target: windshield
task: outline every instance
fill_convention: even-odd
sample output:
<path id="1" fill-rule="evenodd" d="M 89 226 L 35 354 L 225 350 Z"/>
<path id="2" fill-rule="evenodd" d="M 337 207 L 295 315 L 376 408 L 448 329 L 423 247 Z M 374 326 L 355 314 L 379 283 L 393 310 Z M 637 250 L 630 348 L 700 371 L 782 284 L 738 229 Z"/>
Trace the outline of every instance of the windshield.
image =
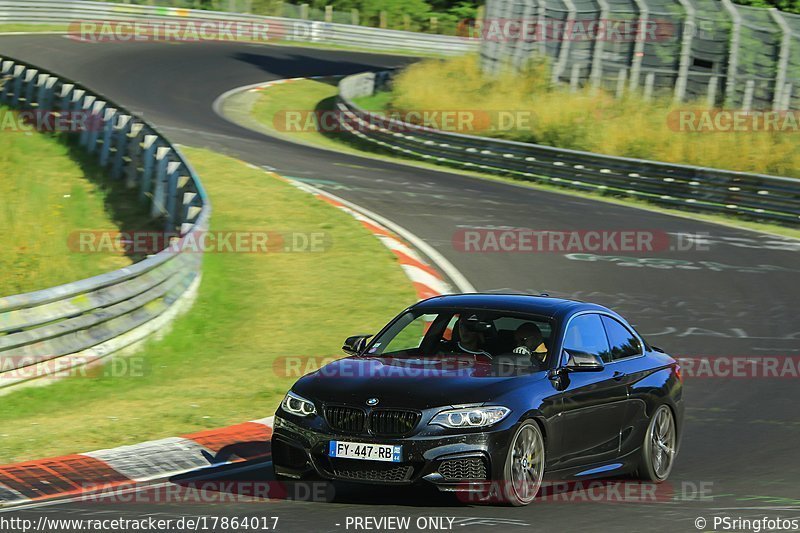
<path id="1" fill-rule="evenodd" d="M 544 367 L 548 361 L 548 350 L 552 329 L 550 322 L 538 316 L 483 310 L 459 309 L 447 309 L 438 311 L 410 311 L 402 315 L 385 331 L 374 340 L 367 352 L 371 356 L 418 357 L 479 356 L 508 363 L 522 365 L 534 364 Z"/>

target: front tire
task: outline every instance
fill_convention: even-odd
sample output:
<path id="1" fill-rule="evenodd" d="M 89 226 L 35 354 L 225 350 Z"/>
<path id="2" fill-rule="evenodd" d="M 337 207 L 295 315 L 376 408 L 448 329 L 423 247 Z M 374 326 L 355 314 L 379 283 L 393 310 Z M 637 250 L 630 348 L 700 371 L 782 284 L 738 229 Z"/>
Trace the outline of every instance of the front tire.
<path id="1" fill-rule="evenodd" d="M 527 505 L 534 500 L 541 486 L 545 467 L 545 449 L 543 435 L 537 423 L 531 420 L 526 420 L 519 427 L 511 440 L 504 467 L 504 474 L 502 484 L 502 492 L 505 503 L 514 506 L 522 506 Z"/>
<path id="2" fill-rule="evenodd" d="M 677 451 L 677 432 L 675 419 L 672 410 L 666 405 L 661 405 L 654 413 L 648 425 L 641 451 L 641 456 L 637 473 L 638 477 L 644 480 L 657 483 L 663 482 L 670 474 Z"/>

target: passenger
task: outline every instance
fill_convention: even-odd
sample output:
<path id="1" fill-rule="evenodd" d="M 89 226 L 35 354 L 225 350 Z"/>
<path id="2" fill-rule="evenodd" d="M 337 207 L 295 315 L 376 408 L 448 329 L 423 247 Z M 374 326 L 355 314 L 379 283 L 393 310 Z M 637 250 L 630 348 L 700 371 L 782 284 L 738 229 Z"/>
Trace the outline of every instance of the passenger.
<path id="1" fill-rule="evenodd" d="M 540 329 L 535 323 L 529 322 L 525 322 L 516 329 L 514 335 L 516 347 L 513 351 L 514 354 L 526 356 L 531 358 L 531 362 L 543 368 L 547 355 L 547 349 L 543 342 L 543 336 Z"/>

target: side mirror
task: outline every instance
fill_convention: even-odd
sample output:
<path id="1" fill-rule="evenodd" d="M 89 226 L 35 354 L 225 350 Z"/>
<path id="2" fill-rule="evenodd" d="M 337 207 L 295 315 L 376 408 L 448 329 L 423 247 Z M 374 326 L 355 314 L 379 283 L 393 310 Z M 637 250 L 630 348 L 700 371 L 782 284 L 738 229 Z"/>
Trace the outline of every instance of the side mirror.
<path id="1" fill-rule="evenodd" d="M 567 356 L 567 363 L 564 368 L 569 372 L 598 372 L 604 370 L 604 364 L 601 358 L 597 355 L 584 352 L 576 351 L 564 350 L 564 352 Z"/>
<path id="2" fill-rule="evenodd" d="M 358 335 L 349 337 L 345 340 L 341 350 L 350 355 L 360 355 L 367 346 L 367 342 L 373 335 Z"/>

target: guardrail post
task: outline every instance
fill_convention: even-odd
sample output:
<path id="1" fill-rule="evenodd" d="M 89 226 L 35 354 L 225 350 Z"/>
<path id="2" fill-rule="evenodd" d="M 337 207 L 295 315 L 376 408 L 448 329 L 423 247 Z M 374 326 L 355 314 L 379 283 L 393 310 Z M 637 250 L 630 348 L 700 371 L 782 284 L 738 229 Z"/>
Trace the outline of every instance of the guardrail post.
<path id="1" fill-rule="evenodd" d="M 35 102 L 37 108 L 42 108 L 42 103 L 44 99 L 45 87 L 47 81 L 50 76 L 49 74 L 38 74 L 35 85 L 36 89 L 36 94 L 32 98 Z"/>
<path id="2" fill-rule="evenodd" d="M 79 116 L 80 109 L 82 109 L 82 103 L 86 93 L 83 89 L 74 89 L 71 93 L 71 99 L 68 105 L 69 107 L 65 110 L 68 115 L 68 117 L 71 121 L 75 117 Z"/>
<path id="3" fill-rule="evenodd" d="M 40 97 L 40 106 L 48 111 L 53 111 L 55 103 L 54 101 L 55 91 L 55 87 L 58 81 L 58 78 L 54 76 L 49 76 L 42 88 L 42 93 Z"/>
<path id="4" fill-rule="evenodd" d="M 753 80 L 746 80 L 745 88 L 742 105 L 742 110 L 746 112 L 751 110 L 754 91 L 755 81 Z"/>
<path id="5" fill-rule="evenodd" d="M 592 50 L 592 59 L 590 77 L 592 88 L 596 90 L 600 87 L 602 79 L 602 63 L 605 38 L 600 36 L 596 36 Z M 605 0 L 595 0 L 600 8 L 600 13 L 601 25 L 607 24 L 609 20 L 609 3 Z"/>
<path id="6" fill-rule="evenodd" d="M 127 146 L 129 162 L 125 169 L 125 182 L 126 188 L 131 189 L 136 188 L 139 175 L 139 169 L 142 162 L 142 150 L 141 143 L 143 139 L 144 125 L 137 122 L 132 122 L 130 130 L 128 134 L 128 139 Z"/>
<path id="7" fill-rule="evenodd" d="M 200 201 L 201 199 L 199 193 L 195 191 L 189 191 L 182 194 L 182 202 L 183 206 L 181 232 L 182 235 L 188 232 L 202 210 L 200 206 Z"/>
<path id="8" fill-rule="evenodd" d="M 691 48 L 696 29 L 696 25 L 695 21 L 696 13 L 695 9 L 689 0 L 678 0 L 685 11 L 685 18 L 682 36 L 678 75 L 675 84 L 674 101 L 681 102 L 685 98 L 691 55 Z"/>
<path id="9" fill-rule="evenodd" d="M 716 106 L 716 95 L 718 83 L 718 76 L 710 76 L 709 83 L 707 89 L 707 94 L 706 103 L 708 108 L 712 108 Z"/>
<path id="10" fill-rule="evenodd" d="M 326 5 L 324 11 L 324 18 L 325 22 L 332 23 L 333 21 L 333 6 L 331 5 Z"/>
<path id="11" fill-rule="evenodd" d="M 92 107 L 90 115 L 86 119 L 86 127 L 89 132 L 88 145 L 87 150 L 89 154 L 93 154 L 97 148 L 99 135 L 102 129 L 104 109 L 107 104 L 103 101 L 95 101 Z"/>
<path id="12" fill-rule="evenodd" d="M 70 110 L 73 97 L 74 88 L 74 84 L 63 84 L 61 87 L 61 92 L 59 96 L 60 100 L 60 104 L 59 109 L 62 112 L 67 112 Z"/>
<path id="13" fill-rule="evenodd" d="M 170 232 L 174 231 L 176 222 L 178 221 L 178 214 L 177 194 L 180 177 L 180 171 L 183 165 L 179 162 L 170 162 L 167 167 L 167 183 L 166 206 L 166 211 L 165 232 Z"/>
<path id="14" fill-rule="evenodd" d="M 81 106 L 80 114 L 70 117 L 73 121 L 78 118 L 85 120 L 90 115 L 91 109 L 96 101 L 96 97 L 92 95 L 86 95 L 83 100 Z M 79 146 L 87 147 L 90 135 L 89 127 L 86 127 L 81 130 L 79 138 Z M 88 126 L 88 121 L 86 122 Z"/>
<path id="15" fill-rule="evenodd" d="M 21 98 L 22 89 L 23 83 L 23 75 L 26 69 L 26 67 L 22 65 L 15 65 L 13 72 L 13 93 L 11 102 L 13 107 L 17 107 Z"/>
<path id="16" fill-rule="evenodd" d="M 13 61 L 4 60 L 0 62 L 0 102 L 4 102 L 8 99 L 8 95 L 12 93 L 12 73 L 14 65 Z"/>
<path id="17" fill-rule="evenodd" d="M 562 37 L 559 50 L 557 61 L 553 68 L 551 83 L 553 84 L 557 84 L 566 65 L 569 54 L 570 43 L 571 39 Z M 572 0 L 563 0 L 568 12 L 566 26 L 568 28 L 574 28 L 574 24 L 576 16 L 576 9 Z"/>
<path id="18" fill-rule="evenodd" d="M 112 179 L 120 179 L 125 158 L 127 151 L 128 134 L 131 126 L 132 115 L 119 115 L 116 127 L 116 142 L 114 142 L 114 148 L 115 150 L 112 165 L 111 175 Z"/>
<path id="19" fill-rule="evenodd" d="M 155 163 L 156 151 L 158 147 L 157 143 L 158 137 L 154 135 L 146 134 L 142 143 L 143 153 L 143 166 L 142 179 L 140 191 L 140 200 L 145 200 L 152 191 L 152 179 Z"/>
<path id="20" fill-rule="evenodd" d="M 100 149 L 99 162 L 102 167 L 106 167 L 108 165 L 112 141 L 112 137 L 114 130 L 114 125 L 117 114 L 117 110 L 114 108 L 106 108 L 103 121 L 103 130 L 102 145 Z"/>
<path id="21" fill-rule="evenodd" d="M 722 0 L 723 5 L 730 15 L 732 20 L 731 34 L 729 44 L 729 56 L 726 72 L 725 107 L 733 107 L 736 90 L 736 80 L 738 68 L 738 53 L 741 27 L 742 23 L 740 14 L 730 0 Z"/>
<path id="22" fill-rule="evenodd" d="M 36 87 L 36 83 L 38 76 L 38 69 L 27 69 L 25 75 L 24 81 L 25 85 L 24 98 L 26 107 L 30 109 L 32 107 L 34 96 L 34 90 Z"/>
<path id="23" fill-rule="evenodd" d="M 649 8 L 647 4 L 644 0 L 633 0 L 638 10 L 637 31 L 637 35 L 634 43 L 633 56 L 631 62 L 630 85 L 631 92 L 638 89 L 642 63 L 644 55 L 645 44 L 648 34 L 647 29 L 649 22 Z"/>
<path id="24" fill-rule="evenodd" d="M 163 215 L 165 212 L 165 202 L 167 183 L 167 169 L 169 161 L 169 156 L 172 150 L 168 147 L 159 147 L 156 151 L 155 176 L 154 182 L 153 195 L 150 213 L 153 218 Z"/>
<path id="25" fill-rule="evenodd" d="M 781 48 L 780 48 L 778 64 L 773 93 L 773 110 L 783 110 L 789 108 L 783 107 L 783 91 L 785 87 L 789 62 L 792 36 L 791 29 L 785 19 L 775 7 L 768 10 L 773 19 L 781 29 L 782 35 Z"/>

